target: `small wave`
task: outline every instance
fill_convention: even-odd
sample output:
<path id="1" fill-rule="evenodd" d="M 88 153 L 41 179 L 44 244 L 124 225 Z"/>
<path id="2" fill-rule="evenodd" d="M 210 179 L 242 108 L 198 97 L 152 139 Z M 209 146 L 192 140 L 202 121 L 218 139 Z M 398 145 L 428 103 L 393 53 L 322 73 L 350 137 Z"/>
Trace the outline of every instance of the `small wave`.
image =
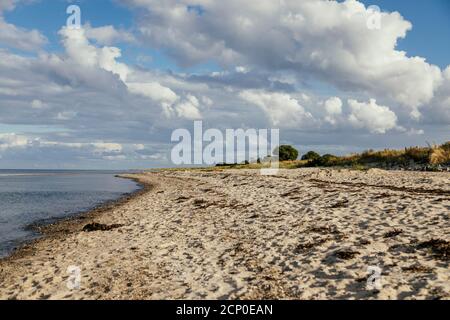
<path id="1" fill-rule="evenodd" d="M 44 173 L 8 173 L 6 174 L 0 174 L 0 177 L 19 176 L 41 176 L 54 175 L 56 174 Z"/>

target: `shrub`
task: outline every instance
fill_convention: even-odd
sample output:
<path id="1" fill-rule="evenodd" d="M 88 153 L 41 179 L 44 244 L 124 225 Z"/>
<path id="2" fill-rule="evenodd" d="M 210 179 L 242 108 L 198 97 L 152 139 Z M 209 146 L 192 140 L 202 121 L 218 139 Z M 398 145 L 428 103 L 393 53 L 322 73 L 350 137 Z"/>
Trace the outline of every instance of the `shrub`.
<path id="1" fill-rule="evenodd" d="M 279 156 L 279 160 L 282 161 L 290 161 L 297 160 L 299 153 L 295 148 L 289 145 L 282 145 L 278 148 Z"/>
<path id="2" fill-rule="evenodd" d="M 441 148 L 446 151 L 450 151 L 450 141 L 447 142 L 440 146 L 440 148 Z"/>
<path id="3" fill-rule="evenodd" d="M 314 167 L 321 166 L 326 167 L 334 166 L 351 167 L 359 169 L 375 167 L 408 166 L 412 164 L 431 165 L 435 166 L 440 165 L 450 165 L 450 141 L 438 146 L 429 145 L 428 147 L 412 147 L 401 150 L 393 150 L 387 149 L 380 151 L 368 150 L 359 154 L 355 154 L 339 157 L 329 154 L 319 157 L 314 156 L 316 153 L 311 151 L 302 157 L 302 160 L 308 161 L 304 164 L 299 165 L 296 167 Z M 308 159 L 313 157 L 313 160 Z"/>
<path id="4" fill-rule="evenodd" d="M 317 153 L 313 151 L 310 151 L 304 155 L 303 156 L 301 159 L 302 160 L 309 160 L 313 161 L 319 159 L 321 156 Z"/>
<path id="5" fill-rule="evenodd" d="M 338 157 L 331 154 L 326 154 L 321 157 L 320 160 L 321 165 L 326 166 L 331 166 L 336 165 L 339 159 Z"/>
<path id="6" fill-rule="evenodd" d="M 450 164 L 450 142 L 447 142 L 439 147 L 435 147 L 431 148 L 431 151 L 429 156 L 429 160 L 430 164 L 435 165 L 437 165 Z"/>
<path id="7" fill-rule="evenodd" d="M 427 163 L 430 156 L 431 150 L 428 148 L 410 147 L 412 148 L 406 148 L 405 151 L 404 158 L 405 156 L 406 160 L 411 160 L 418 163 Z"/>
<path id="8" fill-rule="evenodd" d="M 330 154 L 326 154 L 310 162 L 310 165 L 315 166 L 333 166 L 338 165 L 341 161 L 339 160 L 341 159 L 336 156 Z"/>

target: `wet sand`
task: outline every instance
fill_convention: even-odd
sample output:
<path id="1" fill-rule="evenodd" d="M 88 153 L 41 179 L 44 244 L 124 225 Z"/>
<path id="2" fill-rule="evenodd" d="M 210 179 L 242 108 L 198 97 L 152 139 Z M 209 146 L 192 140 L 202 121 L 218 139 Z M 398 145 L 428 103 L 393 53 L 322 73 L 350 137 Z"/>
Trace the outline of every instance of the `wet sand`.
<path id="1" fill-rule="evenodd" d="M 360 171 L 321 169 L 282 170 L 278 176 L 261 176 L 257 170 L 189 171 L 162 171 L 129 176 L 148 186 L 145 190 L 127 199 L 73 219 L 44 228 L 45 237 L 26 246 L 8 258 L 0 261 L 0 299 L 450 299 L 450 174 L 372 170 Z M 368 267 L 381 269 L 381 286 L 378 290 L 367 290 Z M 80 289 L 68 289 L 69 266 L 78 266 L 81 271 Z M 82 228 L 93 222 L 103 224 L 107 231 L 85 232 Z"/>

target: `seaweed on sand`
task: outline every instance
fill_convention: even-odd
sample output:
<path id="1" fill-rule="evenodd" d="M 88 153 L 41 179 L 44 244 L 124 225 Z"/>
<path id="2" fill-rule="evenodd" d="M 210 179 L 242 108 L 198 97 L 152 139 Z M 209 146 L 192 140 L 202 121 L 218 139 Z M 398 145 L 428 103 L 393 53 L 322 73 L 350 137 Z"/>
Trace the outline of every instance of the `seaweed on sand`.
<path id="1" fill-rule="evenodd" d="M 429 249 L 435 256 L 436 257 L 441 260 L 449 260 L 450 258 L 450 242 L 442 239 L 431 239 L 431 240 L 420 243 L 417 246 L 418 249 Z"/>
<path id="2" fill-rule="evenodd" d="M 106 224 L 95 223 L 91 223 L 84 226 L 83 229 L 84 232 L 105 231 L 109 231 L 119 228 L 124 226 L 120 224 L 104 225 Z"/>
<path id="3" fill-rule="evenodd" d="M 403 233 L 403 230 L 399 229 L 394 229 L 392 230 L 387 232 L 383 235 L 385 239 L 386 238 L 390 238 L 395 237 Z"/>
<path id="4" fill-rule="evenodd" d="M 343 260 L 350 260 L 354 258 L 355 257 L 361 253 L 355 251 L 349 250 L 341 250 L 336 252 L 335 251 L 335 256 L 340 259 Z"/>

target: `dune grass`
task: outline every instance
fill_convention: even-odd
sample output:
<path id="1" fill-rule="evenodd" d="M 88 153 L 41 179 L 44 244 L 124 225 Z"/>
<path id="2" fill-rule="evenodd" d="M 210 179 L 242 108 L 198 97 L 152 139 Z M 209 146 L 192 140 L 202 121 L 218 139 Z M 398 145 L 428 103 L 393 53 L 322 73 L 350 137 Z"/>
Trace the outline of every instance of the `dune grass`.
<path id="1" fill-rule="evenodd" d="M 398 166 L 400 167 L 429 166 L 430 168 L 450 165 L 450 141 L 441 145 L 430 145 L 427 147 L 412 147 L 401 150 L 395 150 L 387 149 L 380 151 L 369 150 L 362 153 L 344 156 L 324 155 L 317 159 L 311 160 L 302 167 L 351 167 L 357 169 L 361 169 L 375 167 L 385 168 Z"/>
<path id="2" fill-rule="evenodd" d="M 408 167 L 414 170 L 414 167 L 426 167 L 431 169 L 450 165 L 450 141 L 440 145 L 430 145 L 426 147 L 411 147 L 400 150 L 385 149 L 380 151 L 368 150 L 361 153 L 357 153 L 344 156 L 337 156 L 329 154 L 322 155 L 318 158 L 310 160 L 300 160 L 280 162 L 280 168 L 285 169 L 291 169 L 307 167 L 346 167 L 358 170 L 365 170 L 371 168 L 379 168 Z M 240 164 L 221 166 L 222 169 L 259 169 L 268 166 L 263 164 L 252 163 L 250 164 Z"/>
<path id="3" fill-rule="evenodd" d="M 322 155 L 318 158 L 310 160 L 304 160 L 284 161 L 280 162 L 280 169 L 292 169 L 310 167 L 339 167 L 350 168 L 356 170 L 366 170 L 372 168 L 387 168 L 400 167 L 413 169 L 417 169 L 417 167 L 426 168 L 431 170 L 436 169 L 440 166 L 450 166 L 450 141 L 440 145 L 430 145 L 426 147 L 412 147 L 401 150 L 395 150 L 387 149 L 379 151 L 369 150 L 359 153 L 352 154 L 344 156 L 337 156 L 329 154 Z M 268 163 L 245 163 L 240 164 L 224 164 L 208 167 L 201 167 L 161 169 L 162 170 L 174 170 L 172 171 L 187 170 L 220 171 L 231 169 L 259 169 L 271 167 Z"/>

